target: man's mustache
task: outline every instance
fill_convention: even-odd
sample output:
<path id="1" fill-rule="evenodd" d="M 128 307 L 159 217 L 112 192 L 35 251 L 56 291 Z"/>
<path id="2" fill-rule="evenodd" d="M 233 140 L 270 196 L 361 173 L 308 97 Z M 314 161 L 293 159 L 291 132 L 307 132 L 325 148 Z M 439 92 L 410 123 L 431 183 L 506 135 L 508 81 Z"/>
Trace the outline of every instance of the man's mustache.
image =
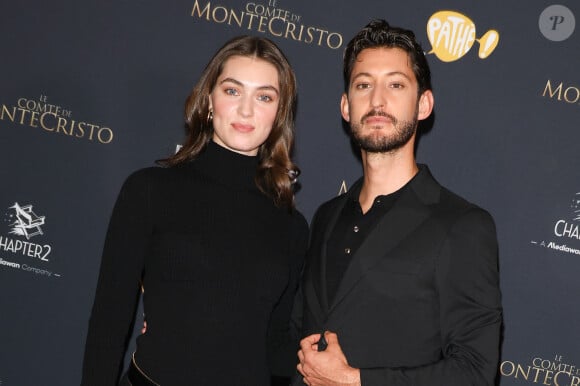
<path id="1" fill-rule="evenodd" d="M 361 119 L 361 123 L 363 123 L 369 118 L 374 116 L 378 116 L 387 117 L 395 126 L 397 123 L 397 119 L 392 115 L 387 113 L 382 110 L 378 110 L 374 109 L 363 115 Z"/>

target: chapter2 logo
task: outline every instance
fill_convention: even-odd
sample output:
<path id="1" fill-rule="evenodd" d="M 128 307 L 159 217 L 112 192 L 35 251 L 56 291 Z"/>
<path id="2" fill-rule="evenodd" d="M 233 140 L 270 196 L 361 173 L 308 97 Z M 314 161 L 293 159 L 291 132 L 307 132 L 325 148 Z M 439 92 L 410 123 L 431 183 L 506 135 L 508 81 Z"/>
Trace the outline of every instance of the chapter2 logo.
<path id="1" fill-rule="evenodd" d="M 44 225 L 45 217 L 36 215 L 32 210 L 32 205 L 20 206 L 17 202 L 9 208 L 14 210 L 13 218 L 16 220 L 10 224 L 11 228 L 10 234 L 25 236 L 27 240 L 34 236 L 43 234 L 41 227 L 41 225 Z"/>
<path id="2" fill-rule="evenodd" d="M 580 192 L 577 192 L 573 197 L 570 204 L 571 214 L 570 218 L 568 220 L 563 218 L 556 220 L 553 227 L 553 235 L 558 238 L 558 241 L 549 241 L 543 240 L 540 242 L 532 240 L 531 243 L 542 247 L 572 254 L 580 255 L 580 248 L 578 248 L 576 243 L 580 240 Z"/>
<path id="3" fill-rule="evenodd" d="M 563 219 L 558 220 L 555 225 L 554 230 L 555 235 L 559 237 L 565 237 L 580 240 L 580 191 L 573 196 L 572 201 L 570 206 L 572 214 L 571 217 L 571 221 L 567 221 Z"/>
<path id="4" fill-rule="evenodd" d="M 8 222 L 9 232 L 10 235 L 18 236 L 17 238 L 9 237 L 0 235 L 0 252 L 7 252 L 11 253 L 13 258 L 32 258 L 27 261 L 45 262 L 50 262 L 49 257 L 52 247 L 48 244 L 39 244 L 29 241 L 31 238 L 44 234 L 42 227 L 45 223 L 45 216 L 41 216 L 35 213 L 32 205 L 21 205 L 16 201 L 12 206 L 8 207 L 9 211 L 6 215 L 5 222 Z M 19 264 L 15 263 L 10 267 L 17 268 L 21 268 Z M 2 259 L 4 265 L 8 265 L 6 260 Z M 28 266 L 23 264 L 23 267 L 31 268 Z"/>
<path id="5" fill-rule="evenodd" d="M 433 48 L 427 53 L 436 55 L 438 59 L 444 62 L 450 62 L 458 60 L 467 54 L 476 41 L 479 45 L 478 55 L 482 60 L 490 56 L 497 46 L 499 42 L 499 35 L 498 31 L 492 29 L 488 31 L 479 38 L 476 38 L 476 27 L 474 22 L 468 17 L 458 12 L 445 10 L 434 13 L 429 19 L 427 23 L 427 36 Z"/>

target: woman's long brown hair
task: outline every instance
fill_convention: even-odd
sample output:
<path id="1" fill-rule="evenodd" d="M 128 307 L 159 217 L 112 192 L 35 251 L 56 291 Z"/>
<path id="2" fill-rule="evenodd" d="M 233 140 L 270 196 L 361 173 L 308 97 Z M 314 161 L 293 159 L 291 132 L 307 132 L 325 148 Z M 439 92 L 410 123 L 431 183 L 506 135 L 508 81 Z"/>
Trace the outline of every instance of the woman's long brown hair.
<path id="1" fill-rule="evenodd" d="M 209 96 L 223 70 L 225 62 L 232 56 L 241 56 L 258 58 L 271 64 L 277 69 L 279 82 L 280 96 L 277 113 L 269 136 L 259 149 L 258 154 L 260 160 L 255 179 L 257 187 L 265 194 L 271 198 L 276 206 L 294 208 L 294 196 L 293 185 L 299 172 L 298 167 L 289 159 L 294 140 L 294 123 L 296 104 L 296 81 L 294 73 L 286 57 L 272 41 L 263 37 L 241 36 L 230 40 L 221 47 L 206 66 L 193 90 L 185 102 L 185 119 L 188 129 L 186 141 L 177 153 L 170 157 L 159 161 L 162 166 L 173 166 L 191 160 L 204 150 L 213 135 L 213 124 L 208 120 L 209 106 Z"/>

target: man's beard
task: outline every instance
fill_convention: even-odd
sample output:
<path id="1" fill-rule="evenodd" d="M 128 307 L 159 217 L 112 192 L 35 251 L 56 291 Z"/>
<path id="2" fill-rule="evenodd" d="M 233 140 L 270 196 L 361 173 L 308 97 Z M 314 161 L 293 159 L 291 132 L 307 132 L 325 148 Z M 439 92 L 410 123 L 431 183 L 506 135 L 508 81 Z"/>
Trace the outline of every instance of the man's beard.
<path id="1" fill-rule="evenodd" d="M 350 125 L 352 138 L 364 151 L 371 153 L 386 153 L 394 151 L 402 147 L 407 144 L 414 134 L 418 125 L 417 112 L 416 110 L 412 121 L 399 120 L 392 115 L 381 111 L 373 110 L 362 117 L 359 123 L 353 123 Z M 383 116 L 389 118 L 393 126 L 394 132 L 386 135 L 379 132 L 379 130 L 385 130 L 385 128 L 376 128 L 370 127 L 370 133 L 365 136 L 362 135 L 361 130 L 366 119 L 373 116 Z"/>

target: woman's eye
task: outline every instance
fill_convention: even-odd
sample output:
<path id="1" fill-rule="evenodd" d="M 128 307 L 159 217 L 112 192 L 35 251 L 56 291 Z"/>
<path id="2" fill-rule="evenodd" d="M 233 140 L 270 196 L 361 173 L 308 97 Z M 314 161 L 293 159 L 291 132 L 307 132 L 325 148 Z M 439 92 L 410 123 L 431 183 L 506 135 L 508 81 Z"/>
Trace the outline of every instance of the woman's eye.
<path id="1" fill-rule="evenodd" d="M 227 88 L 226 87 L 225 92 L 227 95 L 231 95 L 236 96 L 234 95 L 239 95 L 238 91 L 234 88 Z"/>
<path id="2" fill-rule="evenodd" d="M 273 98 L 271 96 L 267 95 L 260 95 L 258 98 L 258 100 L 265 102 L 269 102 L 273 100 Z"/>

